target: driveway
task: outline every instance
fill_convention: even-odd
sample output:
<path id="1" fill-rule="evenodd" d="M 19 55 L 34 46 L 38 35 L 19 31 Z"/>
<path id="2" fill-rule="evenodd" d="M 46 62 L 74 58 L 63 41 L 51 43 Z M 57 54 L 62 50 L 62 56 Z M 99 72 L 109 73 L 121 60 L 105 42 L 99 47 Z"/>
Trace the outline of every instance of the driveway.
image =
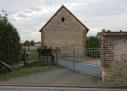
<path id="1" fill-rule="evenodd" d="M 15 79 L 12 79 L 8 81 L 4 81 L 0 82 L 0 85 L 30 85 L 34 86 L 32 85 L 37 86 L 78 86 L 93 87 L 100 86 L 101 84 L 101 80 L 98 79 L 89 75 L 77 72 L 67 69 L 59 67 L 56 67 L 52 69 L 44 72 L 40 72 L 35 74 L 27 75 L 29 76 L 19 77 Z"/>

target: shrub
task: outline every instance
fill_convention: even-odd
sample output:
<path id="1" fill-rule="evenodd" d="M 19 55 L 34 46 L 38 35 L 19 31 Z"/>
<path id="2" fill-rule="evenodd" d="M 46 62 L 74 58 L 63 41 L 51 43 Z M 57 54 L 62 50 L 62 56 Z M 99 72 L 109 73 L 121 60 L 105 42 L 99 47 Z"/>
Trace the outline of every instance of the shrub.
<path id="1" fill-rule="evenodd" d="M 0 74 L 6 73 L 10 71 L 4 66 L 0 64 Z"/>
<path id="2" fill-rule="evenodd" d="M 100 48 L 100 39 L 97 37 L 95 36 L 91 36 L 87 38 L 87 43 L 86 48 Z"/>
<path id="3" fill-rule="evenodd" d="M 37 50 L 39 55 L 39 59 L 42 55 L 43 56 L 51 57 L 51 61 L 54 62 L 54 58 L 53 51 L 52 49 L 45 46 L 43 47 L 39 47 Z M 45 59 L 44 61 L 46 61 Z"/>

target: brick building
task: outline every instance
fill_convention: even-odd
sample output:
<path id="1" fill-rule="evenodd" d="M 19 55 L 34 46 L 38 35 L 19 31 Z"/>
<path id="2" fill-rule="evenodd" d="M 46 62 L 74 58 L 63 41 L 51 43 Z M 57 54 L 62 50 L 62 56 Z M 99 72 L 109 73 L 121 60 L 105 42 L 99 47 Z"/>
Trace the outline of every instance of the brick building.
<path id="1" fill-rule="evenodd" d="M 65 6 L 62 6 L 49 20 L 40 30 L 41 34 L 41 46 L 46 45 L 50 47 L 73 47 L 71 46 L 76 47 L 85 47 L 86 43 L 87 33 L 89 30 L 86 26 L 77 19 Z"/>

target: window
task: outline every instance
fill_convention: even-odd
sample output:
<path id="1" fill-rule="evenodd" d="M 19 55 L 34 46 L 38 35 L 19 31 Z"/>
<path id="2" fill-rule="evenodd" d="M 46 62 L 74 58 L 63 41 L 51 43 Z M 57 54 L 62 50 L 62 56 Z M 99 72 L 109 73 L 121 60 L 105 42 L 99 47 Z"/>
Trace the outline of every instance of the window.
<path id="1" fill-rule="evenodd" d="M 64 22 L 65 20 L 64 16 L 63 18 L 62 16 L 61 21 Z"/>

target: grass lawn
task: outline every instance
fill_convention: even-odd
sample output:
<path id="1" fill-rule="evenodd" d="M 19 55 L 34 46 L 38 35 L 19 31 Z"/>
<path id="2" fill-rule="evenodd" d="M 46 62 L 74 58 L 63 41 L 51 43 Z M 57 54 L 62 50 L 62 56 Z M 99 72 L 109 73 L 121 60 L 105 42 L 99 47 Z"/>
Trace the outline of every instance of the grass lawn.
<path id="1" fill-rule="evenodd" d="M 28 55 L 29 55 L 27 59 L 29 61 L 33 60 L 37 60 L 38 58 L 38 52 L 37 51 L 33 51 L 31 50 L 32 51 L 27 51 Z"/>
<path id="2" fill-rule="evenodd" d="M 31 67 L 24 67 L 20 69 L 16 70 L 12 72 L 7 73 L 2 75 L 0 75 L 0 81 L 5 80 L 7 80 L 18 77 L 29 75 L 33 73 L 35 73 L 48 70 L 49 69 L 51 69 L 55 66 L 33 66 Z"/>

